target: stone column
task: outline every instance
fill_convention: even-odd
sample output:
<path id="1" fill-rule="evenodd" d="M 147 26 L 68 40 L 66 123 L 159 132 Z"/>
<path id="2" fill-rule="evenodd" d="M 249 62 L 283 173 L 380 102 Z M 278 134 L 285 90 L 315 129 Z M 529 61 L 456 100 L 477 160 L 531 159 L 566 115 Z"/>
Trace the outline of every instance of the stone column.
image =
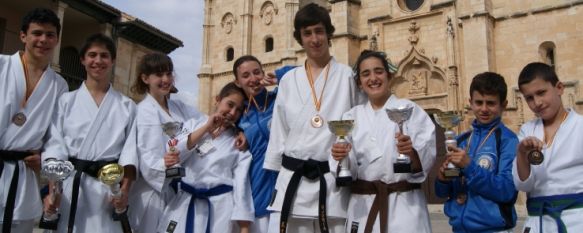
<path id="1" fill-rule="evenodd" d="M 299 0 L 287 0 L 285 3 L 285 8 L 286 22 L 284 26 L 285 30 L 286 49 L 283 57 L 284 65 L 286 60 L 296 60 L 295 48 L 297 43 L 293 35 L 294 29 L 294 20 L 296 12 L 299 10 Z"/>
<path id="2" fill-rule="evenodd" d="M 59 33 L 59 40 L 56 46 L 55 46 L 52 58 L 51 67 L 53 69 L 57 72 L 60 72 L 61 70 L 59 62 L 61 46 L 62 37 L 62 33 L 64 29 L 64 15 L 65 11 L 68 6 L 67 4 L 59 1 L 53 4 L 53 9 L 59 18 L 60 19 L 61 29 Z"/>
<path id="3" fill-rule="evenodd" d="M 252 27 L 253 13 L 252 15 L 253 9 L 253 0 L 244 0 L 243 5 L 243 14 L 241 15 L 242 23 L 242 47 L 241 45 L 242 51 L 242 55 L 250 54 L 251 52 Z"/>
<path id="4" fill-rule="evenodd" d="M 211 19 L 213 15 L 212 14 L 212 8 L 213 0 L 205 0 L 203 31 L 202 63 L 198 76 L 199 80 L 198 106 L 200 111 L 203 112 L 208 113 L 210 109 L 211 98 L 212 92 L 212 67 L 210 59 L 211 57 L 210 37 L 214 26 Z"/>

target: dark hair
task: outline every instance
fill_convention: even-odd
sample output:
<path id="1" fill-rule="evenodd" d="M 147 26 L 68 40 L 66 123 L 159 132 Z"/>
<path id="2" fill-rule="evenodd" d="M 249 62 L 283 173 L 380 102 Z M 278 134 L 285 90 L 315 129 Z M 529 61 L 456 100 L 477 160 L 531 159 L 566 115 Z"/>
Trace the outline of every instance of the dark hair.
<path id="1" fill-rule="evenodd" d="M 219 93 L 218 96 L 219 99 L 222 99 L 233 94 L 238 94 L 242 96 L 245 99 L 246 96 L 243 89 L 239 87 L 233 82 L 230 82 L 224 86 Z"/>
<path id="2" fill-rule="evenodd" d="M 334 26 L 332 25 L 330 15 L 326 9 L 314 3 L 310 3 L 299 10 L 296 14 L 294 20 L 294 37 L 299 44 L 302 45 L 301 34 L 301 29 L 306 27 L 315 25 L 321 22 L 325 27 L 328 38 L 329 45 L 330 44 L 330 40 L 335 30 Z"/>
<path id="3" fill-rule="evenodd" d="M 86 39 L 83 45 L 80 50 L 80 56 L 82 59 L 85 55 L 85 54 L 90 47 L 96 45 L 102 45 L 106 47 L 110 54 L 112 59 L 116 59 L 116 47 L 112 39 L 109 37 L 101 33 L 97 33 L 90 36 Z"/>
<path id="4" fill-rule="evenodd" d="M 147 84 L 142 81 L 141 75 L 145 75 L 147 76 L 152 74 L 157 73 L 173 72 L 173 64 L 171 59 L 168 55 L 161 53 L 157 52 L 153 52 L 143 56 L 138 65 L 136 78 L 131 88 L 131 91 L 138 94 L 145 94 L 149 88 Z"/>
<path id="5" fill-rule="evenodd" d="M 491 72 L 486 72 L 478 74 L 474 77 L 470 85 L 470 98 L 475 91 L 483 95 L 498 95 L 500 103 L 505 102 L 507 97 L 507 85 L 503 77 L 497 73 Z"/>
<path id="6" fill-rule="evenodd" d="M 26 33 L 28 30 L 31 23 L 46 24 L 51 24 L 56 28 L 57 36 L 58 38 L 61 28 L 60 20 L 58 17 L 53 11 L 45 8 L 35 8 L 24 16 L 21 21 L 21 32 Z"/>
<path id="7" fill-rule="evenodd" d="M 244 62 L 253 61 L 254 61 L 258 63 L 262 72 L 264 72 L 262 67 L 262 63 L 255 57 L 251 55 L 245 55 L 240 57 L 234 62 L 233 67 L 233 73 L 236 79 L 238 78 L 237 74 L 237 70 L 241 64 L 242 65 Z"/>
<path id="8" fill-rule="evenodd" d="M 559 81 L 558 77 L 552 67 L 547 64 L 539 62 L 534 62 L 525 66 L 520 73 L 518 78 L 518 82 L 519 90 L 521 85 L 526 84 L 532 81 L 537 78 L 539 78 L 547 82 L 550 82 L 554 87 Z"/>
<path id="9" fill-rule="evenodd" d="M 357 84 L 360 85 L 360 64 L 365 60 L 372 57 L 376 58 L 381 61 L 385 70 L 388 74 L 388 78 L 391 79 L 392 78 L 392 74 L 389 63 L 384 52 L 381 52 L 369 50 L 363 50 L 357 59 L 357 60 L 354 67 L 353 66 L 353 71 L 355 74 L 355 79 Z"/>

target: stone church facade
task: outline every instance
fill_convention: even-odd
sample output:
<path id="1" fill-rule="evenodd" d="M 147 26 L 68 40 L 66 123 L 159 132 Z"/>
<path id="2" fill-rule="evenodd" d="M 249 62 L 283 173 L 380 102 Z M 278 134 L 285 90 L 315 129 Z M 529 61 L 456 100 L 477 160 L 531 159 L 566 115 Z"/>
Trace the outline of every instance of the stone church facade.
<path id="1" fill-rule="evenodd" d="M 298 9 L 312 1 L 329 9 L 336 30 L 332 39 L 331 53 L 338 61 L 352 66 L 360 52 L 365 49 L 382 50 L 398 67 L 392 92 L 398 96 L 411 99 L 429 112 L 437 110 L 450 110 L 462 112 L 465 120 L 459 131 L 467 130 L 472 118 L 468 101 L 471 78 L 478 73 L 489 71 L 500 73 L 508 84 L 508 107 L 504 115 L 504 122 L 516 132 L 522 124 L 534 117 L 518 91 L 517 78 L 520 71 L 528 62 L 538 61 L 548 63 L 554 67 L 559 77 L 565 84 L 563 99 L 565 105 L 583 114 L 583 89 L 581 81 L 583 76 L 583 0 L 529 0 L 519 1 L 497 0 L 236 0 L 205 0 L 205 12 L 202 67 L 198 76 L 200 81 L 199 108 L 207 113 L 211 109 L 214 97 L 223 85 L 233 80 L 232 66 L 235 59 L 241 55 L 252 54 L 262 61 L 267 72 L 284 65 L 301 65 L 305 60 L 305 53 L 293 37 L 293 18 Z"/>

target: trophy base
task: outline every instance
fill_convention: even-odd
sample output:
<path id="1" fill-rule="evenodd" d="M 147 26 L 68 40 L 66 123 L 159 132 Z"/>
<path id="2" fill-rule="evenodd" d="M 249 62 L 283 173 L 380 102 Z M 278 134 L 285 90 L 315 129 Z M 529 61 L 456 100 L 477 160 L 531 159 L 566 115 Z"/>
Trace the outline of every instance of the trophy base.
<path id="1" fill-rule="evenodd" d="M 183 167 L 172 167 L 165 170 L 166 179 L 167 178 L 172 179 L 176 178 L 180 178 L 185 176 L 185 171 Z"/>
<path id="2" fill-rule="evenodd" d="M 352 181 L 352 177 L 350 176 L 340 176 L 336 177 L 336 186 L 341 187 L 346 187 L 350 186 L 350 185 Z"/>
<path id="3" fill-rule="evenodd" d="M 393 165 L 393 169 L 394 173 L 411 173 L 411 164 L 409 163 L 394 163 Z"/>
<path id="4" fill-rule="evenodd" d="M 58 216 L 56 219 L 52 220 L 46 220 L 44 217 L 44 212 L 43 214 L 39 222 L 39 223 L 38 227 L 42 229 L 51 230 L 57 230 L 58 226 L 59 218 L 60 218 L 60 214 L 58 214 Z"/>
<path id="5" fill-rule="evenodd" d="M 459 177 L 461 172 L 459 168 L 447 168 L 446 170 L 445 168 L 444 175 L 446 177 Z"/>

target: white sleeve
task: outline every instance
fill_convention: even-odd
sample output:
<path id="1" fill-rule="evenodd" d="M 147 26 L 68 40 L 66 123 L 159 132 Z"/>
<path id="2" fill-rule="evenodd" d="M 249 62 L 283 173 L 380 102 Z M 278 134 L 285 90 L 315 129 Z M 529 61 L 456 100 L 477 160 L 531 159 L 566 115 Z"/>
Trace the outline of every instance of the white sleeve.
<path id="1" fill-rule="evenodd" d="M 517 190 L 525 192 L 529 192 L 533 190 L 534 189 L 535 177 L 534 171 L 531 166 L 531 168 L 530 173 L 526 180 L 522 181 L 520 179 L 518 175 L 517 166 L 517 157 L 515 157 L 513 162 L 512 169 L 512 174 L 514 182 L 514 184 Z M 528 123 L 522 126 L 520 130 L 518 135 L 517 135 L 520 141 L 521 141 L 528 135 L 524 132 L 529 125 Z"/>
<path id="2" fill-rule="evenodd" d="M 286 95 L 290 89 L 289 80 L 294 80 L 293 77 L 284 78 L 296 72 L 288 72 L 281 81 L 274 107 L 270 131 L 269 140 L 263 167 L 269 170 L 280 171 L 282 164 L 282 156 L 284 153 L 285 145 L 289 132 L 289 126 L 287 125 L 287 121 L 285 117 L 285 111 Z"/>
<path id="3" fill-rule="evenodd" d="M 251 153 L 247 151 L 245 152 L 238 152 L 239 161 L 235 165 L 233 169 L 233 174 L 234 178 L 233 183 L 233 204 L 234 208 L 231 216 L 231 220 L 235 221 L 240 220 L 245 221 L 249 221 L 253 222 L 254 218 L 254 208 L 249 177 L 249 169 L 252 157 Z"/>
<path id="4" fill-rule="evenodd" d="M 431 170 L 436 158 L 435 125 L 425 111 L 417 105 L 416 103 L 410 120 L 406 121 L 405 125 L 404 134 L 410 136 L 415 150 L 417 151 L 422 167 L 423 172 L 413 173 L 407 179 L 407 181 L 413 183 L 420 183 L 424 182 Z"/>
<path id="5" fill-rule="evenodd" d="M 56 107 L 58 111 L 54 111 L 47 135 L 46 136 L 46 142 L 43 151 L 41 155 L 41 161 L 44 161 L 50 158 L 61 160 L 68 160 L 69 155 L 66 143 L 63 134 L 63 125 L 65 108 L 66 102 L 62 96 L 59 100 Z"/>
<path id="6" fill-rule="evenodd" d="M 126 127 L 125 134 L 126 132 L 126 140 L 122 149 L 118 163 L 123 166 L 131 165 L 135 166 L 137 171 L 139 171 L 139 159 L 137 149 L 137 132 L 136 115 L 137 109 L 135 103 L 131 102 L 128 107 L 130 116 L 129 117 L 129 123 Z"/>

